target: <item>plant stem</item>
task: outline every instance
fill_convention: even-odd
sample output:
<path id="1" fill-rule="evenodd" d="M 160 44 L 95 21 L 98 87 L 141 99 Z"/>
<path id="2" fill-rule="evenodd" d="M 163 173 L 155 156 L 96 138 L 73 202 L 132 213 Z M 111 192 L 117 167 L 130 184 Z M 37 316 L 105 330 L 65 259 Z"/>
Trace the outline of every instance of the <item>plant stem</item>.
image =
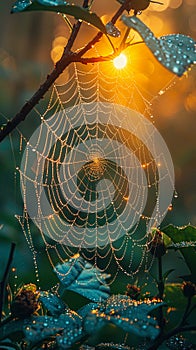
<path id="1" fill-rule="evenodd" d="M 67 66 L 73 62 L 77 62 L 87 51 L 91 49 L 94 44 L 98 42 L 103 35 L 100 31 L 85 47 L 76 53 L 70 52 L 73 45 L 79 30 L 82 22 L 78 21 L 73 27 L 70 37 L 62 55 L 61 59 L 57 62 L 55 67 L 51 73 L 47 77 L 45 81 L 38 89 L 32 97 L 25 103 L 21 109 L 15 116 L 12 120 L 8 121 L 6 125 L 1 127 L 0 132 L 0 142 L 16 128 L 23 121 L 24 121 L 27 116 L 39 102 L 55 81 L 65 69 Z M 113 17 L 111 21 L 114 24 L 126 8 L 130 0 L 126 0 L 122 5 L 117 11 Z M 83 7 L 88 7 L 88 0 L 84 0 Z M 102 59 L 100 56 L 100 62 Z"/>
<path id="2" fill-rule="evenodd" d="M 164 287 L 163 275 L 162 266 L 162 257 L 160 257 L 162 256 L 158 257 L 158 271 L 159 279 L 158 283 L 159 297 L 161 299 L 163 299 Z"/>
<path id="3" fill-rule="evenodd" d="M 196 330 L 196 325 L 189 325 L 191 326 L 181 327 L 177 327 L 172 330 L 166 334 L 164 334 L 160 337 L 159 337 L 155 340 L 153 344 L 148 347 L 147 350 L 157 350 L 160 345 L 166 340 L 172 337 L 173 336 L 183 332 L 194 331 Z"/>
<path id="4" fill-rule="evenodd" d="M 185 312 L 184 310 L 184 314 L 182 318 L 182 319 L 179 324 L 178 327 L 182 327 L 187 324 L 186 323 L 187 318 L 190 314 L 191 308 L 190 310 L 191 305 L 192 297 L 188 297 Z"/>
<path id="5" fill-rule="evenodd" d="M 196 330 L 196 325 L 190 325 L 186 326 L 186 320 L 191 311 L 190 307 L 191 305 L 191 301 L 192 297 L 188 298 L 186 307 L 182 319 L 178 325 L 173 329 L 169 332 L 164 334 L 163 332 L 161 333 L 160 334 L 154 342 L 147 350 L 155 350 L 166 340 L 170 338 L 175 335 L 183 332 L 192 331 Z"/>
<path id="6" fill-rule="evenodd" d="M 3 306 L 4 302 L 4 298 L 6 286 L 7 279 L 9 274 L 10 268 L 13 258 L 15 248 L 16 244 L 14 243 L 12 243 L 11 246 L 9 256 L 6 267 L 4 273 L 2 281 L 0 283 L 0 323 L 2 319 Z"/>
<path id="7" fill-rule="evenodd" d="M 164 288 L 163 274 L 162 267 L 162 256 L 158 257 L 158 283 L 159 297 L 162 301 L 163 300 Z M 162 333 L 164 325 L 163 307 L 161 305 L 158 310 L 159 314 L 158 320 L 159 326 L 161 330 Z"/>

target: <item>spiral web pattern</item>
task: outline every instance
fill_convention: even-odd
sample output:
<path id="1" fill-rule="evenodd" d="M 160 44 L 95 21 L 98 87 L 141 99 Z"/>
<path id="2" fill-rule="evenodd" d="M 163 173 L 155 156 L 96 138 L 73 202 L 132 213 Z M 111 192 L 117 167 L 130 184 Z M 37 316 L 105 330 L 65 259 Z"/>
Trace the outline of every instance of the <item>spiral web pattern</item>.
<path id="1" fill-rule="evenodd" d="M 148 255 L 146 242 L 151 228 L 159 226 L 172 200 L 174 188 L 174 175 L 171 157 L 164 141 L 150 120 L 150 96 L 137 85 L 132 73 L 128 76 L 110 69 L 111 75 L 107 74 L 110 63 L 103 63 L 88 67 L 72 65 L 69 70 L 53 88 L 47 108 L 43 113 L 37 112 L 41 123 L 27 142 L 23 134 L 22 141 L 25 147 L 20 168 L 21 188 L 24 204 L 24 217 L 18 217 L 29 245 L 33 253 L 37 278 L 38 272 L 34 244 L 29 222 L 30 218 L 39 229 L 49 259 L 52 265 L 78 253 L 104 271 L 113 268 L 113 281 L 120 270 L 131 276 L 137 273 L 143 264 L 148 269 L 153 261 Z"/>

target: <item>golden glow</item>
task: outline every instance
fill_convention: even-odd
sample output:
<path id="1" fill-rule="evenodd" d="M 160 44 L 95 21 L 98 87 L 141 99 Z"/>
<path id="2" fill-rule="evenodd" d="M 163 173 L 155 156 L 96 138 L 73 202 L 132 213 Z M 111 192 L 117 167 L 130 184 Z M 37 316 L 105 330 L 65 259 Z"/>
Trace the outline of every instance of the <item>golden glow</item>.
<path id="1" fill-rule="evenodd" d="M 172 1 L 171 1 L 169 5 L 171 9 L 172 8 L 175 9 L 181 6 L 182 4 L 182 0 L 174 0 Z"/>
<path id="2" fill-rule="evenodd" d="M 161 12 L 167 9 L 170 3 L 170 0 L 164 0 L 164 3 L 162 5 L 155 3 L 151 3 L 150 5 L 151 11 L 156 11 Z"/>
<path id="3" fill-rule="evenodd" d="M 99 159 L 95 157 L 93 160 L 95 164 L 99 164 Z"/>
<path id="4" fill-rule="evenodd" d="M 187 111 L 191 111 L 195 112 L 196 110 L 196 89 L 192 91 L 186 98 L 184 104 Z"/>
<path id="5" fill-rule="evenodd" d="M 57 36 L 53 41 L 52 45 L 52 49 L 50 54 L 51 56 L 51 58 L 54 64 L 60 59 L 63 53 L 65 47 L 67 43 L 67 38 L 66 38 L 62 36 Z"/>
<path id="6" fill-rule="evenodd" d="M 51 50 L 51 58 L 54 63 L 54 64 L 58 61 L 59 61 L 62 56 L 64 49 L 64 47 L 60 45 L 56 46 Z"/>
<path id="7" fill-rule="evenodd" d="M 127 62 L 127 56 L 126 58 L 125 54 L 121 53 L 121 54 L 113 59 L 113 63 L 116 69 L 122 69 L 126 66 Z"/>

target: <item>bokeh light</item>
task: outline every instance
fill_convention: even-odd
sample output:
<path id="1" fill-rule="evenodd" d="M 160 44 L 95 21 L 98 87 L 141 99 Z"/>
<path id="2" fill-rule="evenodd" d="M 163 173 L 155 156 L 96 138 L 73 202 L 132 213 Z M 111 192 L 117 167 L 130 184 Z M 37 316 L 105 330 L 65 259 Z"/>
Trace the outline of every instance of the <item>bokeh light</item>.
<path id="1" fill-rule="evenodd" d="M 171 1 L 170 2 L 169 7 L 175 9 L 181 6 L 182 4 L 182 0 L 173 0 Z"/>
<path id="2" fill-rule="evenodd" d="M 65 47 L 67 43 L 67 39 L 65 37 L 61 36 L 57 36 L 53 41 L 52 45 L 52 49 L 50 54 L 51 56 L 51 58 L 54 64 L 60 59 L 63 53 Z"/>
<path id="3" fill-rule="evenodd" d="M 161 4 L 151 3 L 150 4 L 150 10 L 152 11 L 156 11 L 160 12 L 165 11 L 168 7 L 170 3 L 170 0 L 164 0 L 163 4 L 159 5 Z"/>

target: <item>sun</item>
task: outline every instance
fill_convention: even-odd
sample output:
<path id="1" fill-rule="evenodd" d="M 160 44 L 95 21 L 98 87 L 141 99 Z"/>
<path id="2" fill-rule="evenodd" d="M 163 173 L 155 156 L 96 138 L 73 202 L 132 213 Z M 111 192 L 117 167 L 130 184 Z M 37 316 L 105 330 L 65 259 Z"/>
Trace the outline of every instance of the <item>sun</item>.
<path id="1" fill-rule="evenodd" d="M 113 59 L 113 63 L 116 69 L 122 69 L 126 66 L 127 62 L 127 56 L 126 58 L 125 54 L 121 53 L 121 54 Z"/>

